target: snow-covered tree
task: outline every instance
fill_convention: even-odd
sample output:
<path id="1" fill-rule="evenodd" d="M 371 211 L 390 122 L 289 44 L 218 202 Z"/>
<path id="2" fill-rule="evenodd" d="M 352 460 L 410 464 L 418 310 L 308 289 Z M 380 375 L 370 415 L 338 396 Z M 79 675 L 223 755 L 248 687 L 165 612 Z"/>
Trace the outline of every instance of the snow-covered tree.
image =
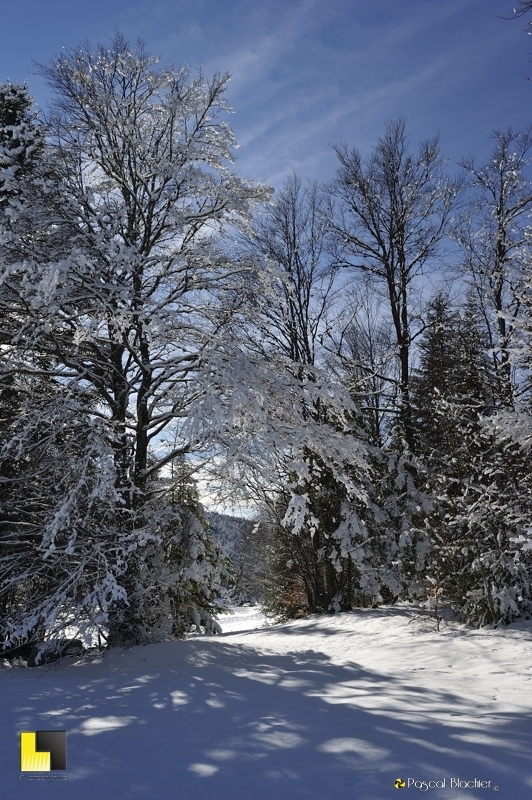
<path id="1" fill-rule="evenodd" d="M 248 347 L 265 358 L 290 364 L 293 377 L 298 382 L 313 384 L 326 378 L 322 340 L 329 323 L 335 295 L 334 286 L 335 273 L 326 254 L 327 198 L 315 184 L 304 185 L 295 172 L 262 215 L 255 220 L 248 247 L 271 268 L 271 285 L 257 298 L 255 319 L 246 323 L 244 332 Z M 288 582 L 301 583 L 304 608 L 314 611 L 327 608 L 336 593 L 336 571 L 329 556 L 335 551 L 333 533 L 339 522 L 338 502 L 347 492 L 341 481 L 337 481 L 311 447 L 301 447 L 300 456 L 305 466 L 304 478 L 289 470 L 294 454 L 289 451 L 279 453 L 278 468 L 279 480 L 278 491 L 263 491 L 262 504 L 266 504 L 269 525 L 261 525 L 276 541 L 275 558 L 267 559 L 271 574 L 266 583 L 272 586 L 268 596 L 279 595 L 272 604 L 282 606 L 286 591 L 277 586 L 290 563 Z M 333 412 L 329 421 L 327 405 L 319 395 L 312 403 L 300 392 L 299 400 L 301 416 L 317 426 L 332 425 Z M 304 520 L 298 525 L 297 536 L 285 519 L 294 491 L 305 503 Z M 289 600 L 290 613 L 295 613 L 294 603 Z"/>
<path id="2" fill-rule="evenodd" d="M 224 96 L 228 76 L 190 78 L 188 70 L 160 69 L 140 43 L 135 51 L 117 34 L 110 48 L 83 46 L 69 50 L 39 68 L 56 96 L 46 123 L 46 153 L 28 175 L 22 177 L 5 219 L 1 248 L 3 308 L 11 322 L 2 332 L 4 369 L 20 383 L 41 378 L 52 384 L 59 400 L 39 409 L 46 428 L 61 406 L 84 407 L 90 397 L 90 423 L 87 441 L 76 440 L 83 452 L 68 464 L 77 492 L 68 487 L 44 522 L 34 558 L 46 568 L 59 562 L 72 571 L 71 554 L 80 568 L 52 597 L 33 607 L 33 617 L 52 628 L 61 607 L 93 609 L 87 614 L 107 620 L 111 643 L 142 640 L 146 632 L 134 603 L 142 576 L 142 549 L 170 527 L 169 506 L 162 501 L 168 487 L 157 481 L 176 457 L 204 449 L 211 420 L 203 414 L 202 397 L 209 392 L 209 373 L 223 361 L 224 331 L 241 304 L 241 288 L 251 268 L 232 256 L 223 234 L 246 225 L 252 206 L 268 196 L 268 190 L 239 178 L 230 167 L 235 140 L 228 124 L 218 118 L 227 108 Z M 23 426 L 11 439 L 8 447 L 21 453 L 29 435 Z M 99 568 L 88 568 L 81 553 L 86 551 Z M 176 508 L 175 525 L 179 526 L 184 510 Z M 191 558 L 199 557 L 199 547 L 190 547 Z"/>
<path id="3" fill-rule="evenodd" d="M 13 448 L 6 447 L 22 417 L 28 413 L 28 393 L 42 396 L 45 389 L 43 382 L 36 379 L 23 386 L 17 384 L 15 376 L 9 368 L 5 344 L 16 329 L 22 310 L 15 295 L 8 292 L 3 293 L 6 302 L 2 303 L 2 320 L 0 324 L 0 570 L 3 576 L 13 568 L 14 557 L 20 567 L 20 558 L 26 558 L 26 569 L 31 570 L 33 559 L 24 552 L 24 541 L 28 541 L 34 532 L 31 520 L 35 520 L 36 510 L 49 506 L 49 501 L 55 490 L 55 482 L 45 480 L 46 486 L 43 492 L 43 463 L 38 463 L 43 454 L 39 443 L 45 433 L 34 428 L 27 435 L 28 446 L 23 459 Z M 26 86 L 9 83 L 0 85 L 0 236 L 5 228 L 7 215 L 21 202 L 20 181 L 31 172 L 42 150 L 43 141 L 33 103 Z M 3 621 L 17 605 L 26 601 L 35 589 L 35 583 L 31 591 L 15 570 L 16 580 L 8 580 L 0 592 L 0 617 Z M 6 638 L 4 629 L 0 629 L 0 642 Z M 13 537 L 14 527 L 20 534 Z M 36 477 L 36 472 L 40 472 L 40 479 Z"/>
<path id="4" fill-rule="evenodd" d="M 444 160 L 437 137 L 421 143 L 416 154 L 410 152 L 405 120 L 401 118 L 389 123 L 370 156 L 364 160 L 358 150 L 345 145 L 334 147 L 340 163 L 335 180 L 330 189 L 336 205 L 331 227 L 336 244 L 337 263 L 366 277 L 387 299 L 388 315 L 393 327 L 398 366 L 399 418 L 401 436 L 408 447 L 413 447 L 410 393 L 410 381 L 413 340 L 418 333 L 416 319 L 419 309 L 415 303 L 419 292 L 419 276 L 433 264 L 442 241 L 452 229 L 452 213 L 461 182 L 449 179 L 444 173 Z"/>
<path id="5" fill-rule="evenodd" d="M 198 504 L 176 500 L 172 485 L 172 463 L 186 456 L 188 469 L 211 469 L 235 490 L 262 483 L 270 492 L 289 483 L 285 523 L 295 533 L 313 521 L 305 496 L 299 492 L 298 477 L 308 475 L 309 462 L 323 464 L 348 497 L 364 502 L 367 479 L 366 451 L 349 416 L 349 395 L 314 367 L 302 371 L 290 352 L 273 360 L 239 335 L 256 315 L 257 296 L 277 283 L 270 266 L 234 244 L 243 230 L 251 237 L 250 217 L 253 207 L 269 197 L 269 190 L 239 178 L 231 168 L 233 133 L 218 116 L 226 109 L 224 94 L 228 76 L 192 79 L 187 70 L 159 69 L 140 44 L 134 52 L 118 34 L 109 49 L 84 46 L 66 51 L 39 69 L 56 95 L 46 122 L 46 149 L 36 167 L 20 181 L 18 202 L 10 202 L 1 238 L 1 304 L 13 322 L 2 331 L 4 368 L 19 386 L 41 380 L 51 389 L 50 403 L 27 401 L 31 410 L 10 433 L 5 450 L 24 460 L 32 441 L 27 429 L 50 431 L 59 412 L 68 446 L 58 465 L 66 471 L 27 548 L 39 573 L 65 576 L 28 611 L 22 603 L 4 625 L 7 639 L 28 635 L 29 622 L 55 632 L 72 617 L 108 628 L 110 645 L 140 641 L 166 634 L 170 608 L 174 634 L 190 622 L 210 627 L 216 588 L 224 582 L 225 567 L 204 523 Z M 25 579 L 25 561 L 9 574 Z M 314 417 L 308 409 L 325 409 Z"/>
<path id="6" fill-rule="evenodd" d="M 532 134 L 530 129 L 516 133 L 509 129 L 493 133 L 494 144 L 489 161 L 478 167 L 473 158 L 463 159 L 462 165 L 469 177 L 469 203 L 464 207 L 462 224 L 458 232 L 458 238 L 463 249 L 466 278 L 475 291 L 488 339 L 498 386 L 499 404 L 512 405 L 515 393 L 515 376 L 512 372 L 511 358 L 512 342 L 516 318 L 520 312 L 521 305 L 518 295 L 520 289 L 523 270 L 527 271 L 525 231 L 529 212 L 532 207 L 532 185 L 526 173 L 532 150 Z"/>
<path id="7" fill-rule="evenodd" d="M 482 315 L 474 295 L 470 294 L 463 308 L 453 307 L 448 295 L 441 288 L 428 303 L 426 315 L 426 328 L 418 343 L 418 365 L 413 375 L 412 386 L 414 416 L 417 439 L 416 451 L 432 464 L 440 458 L 452 457 L 462 445 L 462 434 L 455 428 L 456 420 L 442 416 L 442 401 L 460 403 L 471 409 L 474 418 L 491 411 L 496 399 L 496 378 L 489 358 L 488 339 L 482 336 Z"/>
<path id="8" fill-rule="evenodd" d="M 37 121 L 37 117 L 33 107 L 33 101 L 26 86 L 9 83 L 0 85 L 0 214 L 5 213 L 8 198 L 17 194 L 17 182 L 31 171 L 32 165 L 42 149 L 43 143 Z"/>
<path id="9" fill-rule="evenodd" d="M 355 401 L 360 408 L 364 419 L 370 442 L 377 447 L 382 447 L 389 439 L 397 413 L 397 365 L 393 331 L 384 312 L 382 299 L 365 283 L 348 286 L 349 303 L 346 308 L 346 322 L 336 329 L 335 350 L 346 382 Z"/>
<path id="10" fill-rule="evenodd" d="M 508 621 L 530 611 L 532 600 L 530 588 L 532 561 L 520 551 L 519 540 L 524 540 L 530 497 L 530 475 L 526 455 L 512 438 L 502 433 L 502 419 L 494 412 L 498 386 L 485 336 L 482 314 L 475 296 L 471 294 L 464 309 L 453 309 L 448 299 L 440 292 L 431 301 L 428 313 L 428 326 L 420 342 L 420 366 L 413 382 L 419 449 L 427 466 L 429 491 L 434 496 L 434 506 L 426 521 L 431 547 L 424 574 L 426 579 L 436 581 L 440 589 L 465 621 L 478 625 Z"/>
<path id="11" fill-rule="evenodd" d="M 252 353 L 262 355 L 287 369 L 291 382 L 292 415 L 304 429 L 292 440 L 283 433 L 277 445 L 268 447 L 263 455 L 272 468 L 267 481 L 261 468 L 256 471 L 247 465 L 245 481 L 256 489 L 256 498 L 264 509 L 259 530 L 264 532 L 268 571 L 264 584 L 267 606 L 275 615 L 294 615 L 304 611 L 335 610 L 381 601 L 380 589 L 387 583 L 393 585 L 390 596 L 403 588 L 384 566 L 383 532 L 369 527 L 384 516 L 371 499 L 374 476 L 370 468 L 372 449 L 359 405 L 341 369 L 337 369 L 337 341 L 332 329 L 340 323 L 347 288 L 334 285 L 337 272 L 331 265 L 327 249 L 327 238 L 330 221 L 330 202 L 315 186 L 304 187 L 294 174 L 255 225 L 252 247 L 273 268 L 268 286 L 257 299 L 253 319 L 244 322 L 241 338 Z"/>
<path id="12" fill-rule="evenodd" d="M 342 601 L 349 607 L 351 600 L 349 592 L 340 593 L 340 586 L 352 565 L 346 552 L 342 552 L 334 533 L 341 522 L 340 506 L 351 494 L 349 483 L 365 492 L 367 481 L 364 447 L 358 442 L 358 454 L 352 452 L 360 433 L 352 402 L 328 368 L 323 339 L 338 312 L 334 270 L 326 251 L 328 199 L 314 183 L 303 186 L 300 178 L 293 173 L 273 201 L 255 221 L 247 246 L 269 272 L 269 283 L 255 299 L 253 317 L 243 322 L 240 337 L 251 354 L 284 367 L 290 375 L 294 419 L 299 418 L 302 429 L 295 443 L 281 437 L 280 446 L 268 448 L 265 457 L 275 475 L 273 482 L 264 482 L 261 469 L 248 476 L 248 486 L 253 481 L 264 518 L 260 528 L 275 544 L 275 556 L 267 559 L 270 574 L 266 579 L 270 607 L 280 609 L 287 597 L 286 613 L 297 613 L 288 583 L 300 585 L 299 595 L 304 608 L 313 611 L 329 608 L 333 598 L 342 593 Z M 335 440 L 338 451 L 333 465 L 324 442 Z"/>

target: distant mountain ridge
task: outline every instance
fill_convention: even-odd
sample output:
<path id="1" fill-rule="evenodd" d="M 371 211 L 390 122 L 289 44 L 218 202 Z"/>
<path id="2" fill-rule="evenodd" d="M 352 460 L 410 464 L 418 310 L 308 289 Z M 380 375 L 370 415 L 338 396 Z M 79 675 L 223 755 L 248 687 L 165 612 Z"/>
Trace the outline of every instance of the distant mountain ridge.
<path id="1" fill-rule="evenodd" d="M 231 593 L 232 600 L 237 603 L 248 602 L 260 602 L 263 597 L 262 582 L 265 572 L 264 557 L 261 545 L 261 534 L 256 529 L 256 521 L 215 512 L 206 512 L 206 517 L 212 527 L 212 534 L 219 543 L 227 556 L 231 559 L 235 571 L 236 584 Z"/>
<path id="2" fill-rule="evenodd" d="M 254 524 L 251 520 L 215 512 L 206 512 L 206 516 L 212 527 L 212 532 L 217 541 L 220 543 L 225 553 L 234 561 L 238 558 L 242 537 L 250 533 Z"/>

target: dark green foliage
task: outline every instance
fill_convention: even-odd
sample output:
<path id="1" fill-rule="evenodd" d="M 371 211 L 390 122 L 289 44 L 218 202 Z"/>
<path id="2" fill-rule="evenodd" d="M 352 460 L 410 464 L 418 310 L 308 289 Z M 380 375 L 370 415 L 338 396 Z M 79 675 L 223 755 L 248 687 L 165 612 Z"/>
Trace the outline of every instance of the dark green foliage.
<path id="1" fill-rule="evenodd" d="M 278 503 L 261 524 L 264 530 L 266 573 L 264 582 L 265 606 L 268 612 L 278 618 L 298 617 L 304 614 L 347 610 L 358 607 L 366 607 L 396 597 L 403 587 L 389 567 L 390 536 L 383 523 L 387 516 L 373 503 L 363 503 L 347 497 L 345 485 L 340 483 L 325 465 L 309 454 L 307 479 L 298 479 L 296 486 L 298 495 L 305 499 L 305 514 L 297 533 L 283 521 L 288 508 L 289 497 L 279 498 Z"/>
<path id="2" fill-rule="evenodd" d="M 472 424 L 477 423 L 480 414 L 488 412 L 494 403 L 493 385 L 494 381 L 487 352 L 487 343 L 482 341 L 478 321 L 478 312 L 471 297 L 463 311 L 452 308 L 449 299 L 440 290 L 429 304 L 427 314 L 427 328 L 419 343 L 419 367 L 413 379 L 413 405 L 417 439 L 416 448 L 435 469 L 440 461 L 457 454 L 464 441 L 459 426 L 467 420 Z M 456 403 L 461 407 L 460 420 L 455 420 L 452 414 L 444 414 L 441 403 Z"/>
<path id="3" fill-rule="evenodd" d="M 265 553 L 267 571 L 264 583 L 266 607 L 275 617 L 291 617 L 312 613 L 351 608 L 356 581 L 355 567 L 351 559 L 343 553 L 337 534 L 344 515 L 346 496 L 346 488 L 337 481 L 331 471 L 312 454 L 308 452 L 306 461 L 308 466 L 307 479 L 298 479 L 295 489 L 298 495 L 305 498 L 305 515 L 297 533 L 282 522 L 288 508 L 289 495 L 279 499 L 274 509 L 262 524 L 267 538 Z"/>
<path id="4" fill-rule="evenodd" d="M 31 173 L 33 164 L 43 149 L 43 139 L 38 126 L 32 100 L 28 93 L 27 87 L 17 84 L 0 84 L 0 212 L 5 208 L 8 200 L 19 196 L 18 184 L 21 179 Z"/>
<path id="5" fill-rule="evenodd" d="M 463 312 L 453 310 L 448 299 L 440 293 L 431 302 L 428 315 L 429 326 L 420 344 L 420 368 L 414 384 L 419 451 L 429 470 L 429 488 L 435 499 L 435 508 L 426 521 L 431 541 L 428 569 L 463 620 L 476 625 L 506 622 L 531 610 L 530 584 L 532 560 L 520 552 L 514 540 L 523 534 L 531 483 L 527 460 L 516 445 L 501 441 L 495 427 L 497 397 L 493 389 L 496 385 L 486 347 L 482 340 L 475 307 L 471 298 Z"/>
<path id="6" fill-rule="evenodd" d="M 127 642 L 135 644 L 157 641 L 163 638 L 183 638 L 193 627 L 215 633 L 221 631 L 215 617 L 220 609 L 219 600 L 234 580 L 231 562 L 212 535 L 211 527 L 199 502 L 196 482 L 192 479 L 190 467 L 182 456 L 172 465 L 171 478 L 155 480 L 146 487 L 152 499 L 144 505 L 148 520 L 146 545 L 129 561 L 127 583 L 122 579 L 127 592 L 127 602 L 118 603 L 110 614 L 109 645 Z"/>

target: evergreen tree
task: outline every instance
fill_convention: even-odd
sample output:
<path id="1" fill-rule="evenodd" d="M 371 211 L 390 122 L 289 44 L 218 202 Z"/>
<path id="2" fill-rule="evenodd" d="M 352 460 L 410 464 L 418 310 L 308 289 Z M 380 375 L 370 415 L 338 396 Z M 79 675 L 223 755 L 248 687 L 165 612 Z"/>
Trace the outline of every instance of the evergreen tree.
<path id="1" fill-rule="evenodd" d="M 0 84 L 0 214 L 5 213 L 8 199 L 18 195 L 17 183 L 32 171 L 32 166 L 42 151 L 43 139 L 39 127 L 33 101 L 26 86 L 12 83 Z"/>
<path id="2" fill-rule="evenodd" d="M 171 466 L 170 477 L 157 479 L 159 494 L 153 486 L 153 508 L 151 512 L 156 536 L 144 547 L 138 573 L 127 599 L 136 610 L 136 623 L 142 634 L 143 641 L 158 640 L 162 638 L 181 638 L 194 627 L 198 632 L 218 633 L 222 631 L 216 620 L 220 600 L 234 580 L 231 562 L 211 533 L 211 527 L 200 503 L 196 482 L 192 476 L 193 468 L 182 455 Z"/>
<path id="3" fill-rule="evenodd" d="M 4 622 L 18 606 L 27 606 L 30 597 L 39 595 L 44 586 L 48 592 L 53 579 L 53 570 L 43 579 L 34 574 L 30 580 L 20 580 L 20 563 L 25 561 L 28 577 L 31 572 L 33 559 L 27 544 L 34 541 L 44 511 L 51 508 L 57 487 L 58 472 L 53 469 L 47 474 L 43 466 L 48 463 L 45 453 L 50 431 L 30 427 L 23 447 L 12 447 L 11 443 L 23 418 L 32 415 L 28 398 L 33 395 L 42 397 L 48 394 L 46 382 L 37 375 L 26 381 L 19 381 L 9 357 L 9 349 L 1 346 L 9 342 L 22 311 L 15 294 L 7 282 L 2 287 L 3 299 L 0 327 L 0 643 L 7 638 Z M 0 85 L 0 236 L 5 229 L 8 218 L 16 216 L 18 206 L 23 200 L 20 187 L 24 178 L 31 174 L 43 152 L 43 138 L 33 103 L 26 86 L 9 83 Z"/>
<path id="4" fill-rule="evenodd" d="M 447 418 L 442 413 L 442 401 L 454 402 L 473 410 L 473 414 L 480 414 L 492 407 L 495 399 L 493 392 L 493 372 L 487 356 L 486 342 L 482 342 L 479 327 L 479 313 L 471 294 L 463 312 L 453 308 L 448 297 L 440 289 L 428 304 L 426 329 L 418 344 L 419 366 L 413 378 L 413 401 L 418 442 L 417 451 L 436 465 L 437 459 L 452 456 L 461 445 L 460 434 L 453 426 L 451 415 Z"/>
<path id="5" fill-rule="evenodd" d="M 471 296 L 463 312 L 452 309 L 448 300 L 440 293 L 432 301 L 428 316 L 430 323 L 420 344 L 420 369 L 415 382 L 415 403 L 419 428 L 419 449 L 428 466 L 430 490 L 435 499 L 434 511 L 426 519 L 431 541 L 427 576 L 436 582 L 463 620 L 478 625 L 508 621 L 531 610 L 530 568 L 515 542 L 523 532 L 526 498 L 529 494 L 530 475 L 519 448 L 501 440 L 494 429 L 497 380 L 486 344 L 482 340 L 479 313 Z"/>

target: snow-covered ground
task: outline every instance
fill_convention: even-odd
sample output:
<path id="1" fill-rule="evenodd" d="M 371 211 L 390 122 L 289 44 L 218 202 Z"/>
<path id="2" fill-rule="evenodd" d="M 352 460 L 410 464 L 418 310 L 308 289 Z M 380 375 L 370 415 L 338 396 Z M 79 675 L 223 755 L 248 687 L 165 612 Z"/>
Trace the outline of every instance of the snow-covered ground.
<path id="1" fill-rule="evenodd" d="M 401 606 L 311 618 L 266 628 L 257 608 L 241 608 L 221 620 L 225 634 L 113 652 L 91 660 L 73 659 L 33 669 L 7 668 L 0 671 L 0 708 L 1 797 L 10 800 L 45 797 L 108 800 L 112 798 L 151 798 L 176 800 L 371 800 L 398 797 L 394 779 L 415 780 L 403 797 L 421 796 L 455 799 L 492 797 L 524 800 L 532 796 L 532 622 L 520 622 L 503 629 L 471 631 L 454 624 L 437 633 L 426 624 L 412 619 L 411 607 Z M 68 765 L 65 781 L 20 781 L 18 739 L 20 730 L 67 730 Z M 451 780 L 491 782 L 483 788 L 451 788 Z M 431 788 L 430 782 L 445 779 L 445 788 Z"/>

